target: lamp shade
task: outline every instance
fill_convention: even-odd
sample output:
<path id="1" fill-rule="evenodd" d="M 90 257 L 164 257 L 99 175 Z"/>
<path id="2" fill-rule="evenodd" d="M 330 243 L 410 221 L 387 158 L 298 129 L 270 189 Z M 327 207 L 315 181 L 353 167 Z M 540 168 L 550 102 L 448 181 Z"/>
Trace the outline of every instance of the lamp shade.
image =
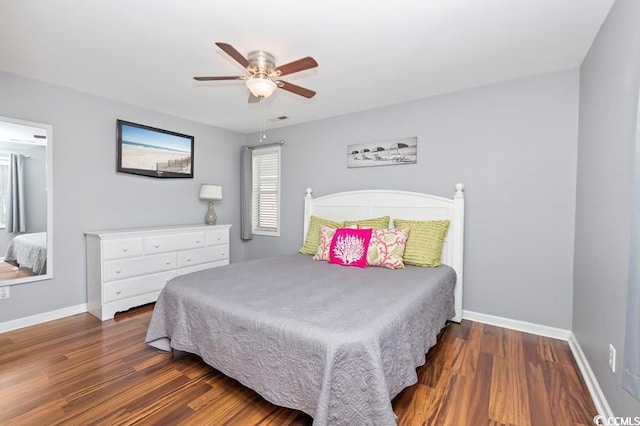
<path id="1" fill-rule="evenodd" d="M 262 97 L 267 98 L 276 90 L 277 86 L 272 80 L 268 78 L 253 77 L 248 79 L 245 84 L 252 94 L 257 97 Z"/>
<path id="2" fill-rule="evenodd" d="M 217 185 L 207 184 L 202 184 L 200 190 L 200 194 L 198 198 L 208 200 L 222 200 L 222 187 Z"/>

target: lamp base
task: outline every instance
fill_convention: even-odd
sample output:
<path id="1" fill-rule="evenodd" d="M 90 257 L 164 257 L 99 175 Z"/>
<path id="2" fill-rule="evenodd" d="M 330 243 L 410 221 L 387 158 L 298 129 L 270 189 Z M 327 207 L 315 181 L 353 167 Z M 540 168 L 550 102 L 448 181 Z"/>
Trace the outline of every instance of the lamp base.
<path id="1" fill-rule="evenodd" d="M 205 216 L 205 224 L 209 225 L 213 225 L 215 224 L 217 220 L 217 216 L 214 210 L 213 205 L 213 201 L 210 200 L 208 203 L 208 210 Z"/>

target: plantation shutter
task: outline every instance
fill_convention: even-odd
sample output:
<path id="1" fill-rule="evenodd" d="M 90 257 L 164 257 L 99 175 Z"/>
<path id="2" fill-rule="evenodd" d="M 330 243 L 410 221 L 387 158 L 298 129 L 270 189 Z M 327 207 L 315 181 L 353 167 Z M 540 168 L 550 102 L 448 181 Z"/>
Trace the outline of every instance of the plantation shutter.
<path id="1" fill-rule="evenodd" d="M 280 192 L 280 161 L 281 145 L 264 148 L 254 147 L 252 154 L 252 173 L 253 177 L 252 194 L 252 230 L 254 234 L 278 236 L 279 232 Z"/>

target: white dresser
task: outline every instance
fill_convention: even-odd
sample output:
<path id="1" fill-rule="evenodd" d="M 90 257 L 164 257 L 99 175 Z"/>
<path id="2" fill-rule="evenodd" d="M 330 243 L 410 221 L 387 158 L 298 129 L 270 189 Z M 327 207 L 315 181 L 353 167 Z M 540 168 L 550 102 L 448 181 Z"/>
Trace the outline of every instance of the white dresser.
<path id="1" fill-rule="evenodd" d="M 148 303 L 156 301 L 160 291 L 171 278 L 188 273 L 229 264 L 229 230 L 231 225 L 187 225 L 181 226 L 86 232 L 87 276 L 87 296 L 88 312 L 102 320 L 112 319 L 115 313 Z"/>

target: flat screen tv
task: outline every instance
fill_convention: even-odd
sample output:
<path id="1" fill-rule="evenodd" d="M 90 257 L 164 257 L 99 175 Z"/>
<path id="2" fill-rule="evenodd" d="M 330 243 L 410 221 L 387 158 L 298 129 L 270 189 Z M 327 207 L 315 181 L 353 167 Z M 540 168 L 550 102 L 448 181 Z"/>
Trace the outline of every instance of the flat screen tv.
<path id="1" fill-rule="evenodd" d="M 193 178 L 194 137 L 174 132 L 117 119 L 117 172 L 128 173 L 159 178 Z"/>

